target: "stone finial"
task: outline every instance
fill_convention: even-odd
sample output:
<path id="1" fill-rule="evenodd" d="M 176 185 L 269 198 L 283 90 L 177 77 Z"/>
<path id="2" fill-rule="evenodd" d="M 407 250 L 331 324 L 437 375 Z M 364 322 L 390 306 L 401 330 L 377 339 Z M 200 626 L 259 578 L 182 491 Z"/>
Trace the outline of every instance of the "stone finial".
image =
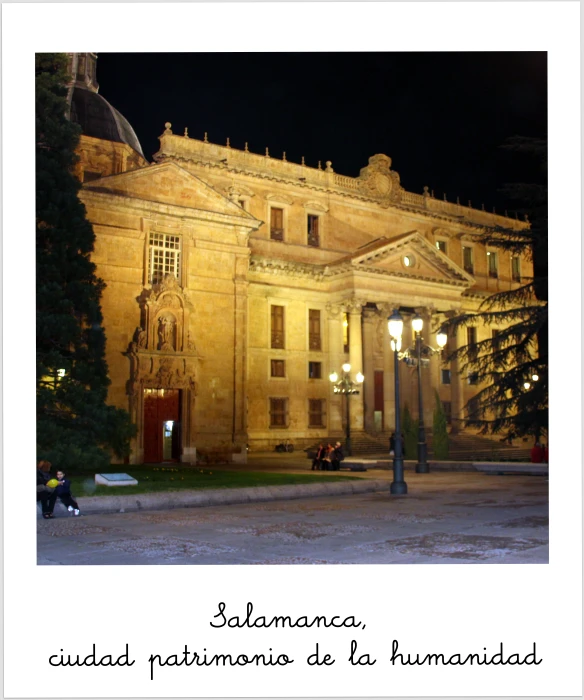
<path id="1" fill-rule="evenodd" d="M 321 162 L 319 159 L 317 169 L 320 170 L 322 170 Z"/>
<path id="2" fill-rule="evenodd" d="M 244 150 L 245 152 L 249 152 L 248 143 L 249 142 L 245 142 Z"/>
<path id="3" fill-rule="evenodd" d="M 505 217 L 508 217 L 508 212 L 505 208 Z"/>
<path id="4" fill-rule="evenodd" d="M 204 132 L 204 139 L 203 139 L 205 143 L 208 143 L 208 133 L 206 132 Z"/>
<path id="5" fill-rule="evenodd" d="M 496 214 L 496 210 L 494 205 L 493 208 L 493 214 Z"/>
<path id="6" fill-rule="evenodd" d="M 468 202 L 468 208 L 472 208 L 472 203 L 470 199 Z"/>
<path id="7" fill-rule="evenodd" d="M 434 198 L 435 198 L 434 191 L 432 188 L 431 193 L 431 197 Z"/>
<path id="8" fill-rule="evenodd" d="M 286 153 L 284 150 L 282 160 L 284 161 L 288 160 L 286 158 Z"/>
<path id="9" fill-rule="evenodd" d="M 186 126 L 184 132 L 184 137 L 187 138 L 189 138 L 188 133 L 188 129 Z"/>
<path id="10" fill-rule="evenodd" d="M 301 158 L 301 165 L 304 166 L 305 166 L 305 158 L 303 155 Z"/>
<path id="11" fill-rule="evenodd" d="M 461 206 L 460 205 L 460 201 L 459 196 L 457 196 L 457 200 L 456 201 L 457 205 Z"/>
<path id="12" fill-rule="evenodd" d="M 527 212 L 525 215 L 524 213 L 524 221 L 528 223 L 529 223 L 529 220 Z"/>
<path id="13" fill-rule="evenodd" d="M 227 137 L 226 142 L 226 146 L 227 148 L 231 148 L 230 143 L 230 139 L 231 138 Z"/>
<path id="14" fill-rule="evenodd" d="M 332 163 L 329 159 L 329 161 L 326 161 L 326 172 L 334 172 L 332 167 Z"/>
<path id="15" fill-rule="evenodd" d="M 446 193 L 443 193 L 443 199 L 446 203 L 447 202 L 447 198 Z"/>
<path id="16" fill-rule="evenodd" d="M 269 158 L 270 157 L 269 154 L 269 149 L 267 146 L 265 152 L 265 157 Z"/>
<path id="17" fill-rule="evenodd" d="M 424 186 L 423 189 L 423 196 L 425 197 L 429 197 L 430 195 L 429 191 L 429 187 L 428 186 Z"/>
<path id="18" fill-rule="evenodd" d="M 164 134 L 172 134 L 171 128 L 172 124 L 170 122 L 166 122 L 165 125 L 165 129 Z"/>

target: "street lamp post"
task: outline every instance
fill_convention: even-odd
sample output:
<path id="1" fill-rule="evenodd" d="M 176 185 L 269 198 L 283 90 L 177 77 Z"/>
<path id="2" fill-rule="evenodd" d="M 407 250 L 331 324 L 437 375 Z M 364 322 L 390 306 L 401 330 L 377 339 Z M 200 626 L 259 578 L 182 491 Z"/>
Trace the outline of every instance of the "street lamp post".
<path id="1" fill-rule="evenodd" d="M 348 457 L 352 455 L 350 424 L 350 397 L 354 394 L 359 394 L 359 390 L 355 388 L 358 385 L 362 384 L 364 380 L 364 375 L 359 371 L 356 376 L 355 382 L 351 380 L 350 376 L 351 366 L 348 362 L 342 365 L 343 376 L 339 379 L 338 373 L 332 372 L 329 376 L 329 380 L 334 384 L 334 393 L 344 394 L 346 398 L 346 449 Z"/>
<path id="2" fill-rule="evenodd" d="M 407 485 L 404 479 L 404 467 L 401 434 L 400 409 L 399 388 L 399 353 L 401 349 L 401 340 L 403 329 L 403 320 L 398 310 L 394 310 L 392 314 L 388 319 L 388 329 L 391 341 L 391 346 L 394 352 L 395 406 L 395 441 L 393 467 L 394 479 L 390 486 L 390 493 L 394 495 L 403 495 L 407 494 Z"/>
<path id="3" fill-rule="evenodd" d="M 412 320 L 412 327 L 415 333 L 417 362 L 418 388 L 418 406 L 419 410 L 418 429 L 418 445 L 417 454 L 418 460 L 415 469 L 416 473 L 429 473 L 429 466 L 427 460 L 427 449 L 423 411 L 422 384 L 422 359 L 421 355 L 422 349 L 422 337 L 423 319 L 417 314 Z"/>

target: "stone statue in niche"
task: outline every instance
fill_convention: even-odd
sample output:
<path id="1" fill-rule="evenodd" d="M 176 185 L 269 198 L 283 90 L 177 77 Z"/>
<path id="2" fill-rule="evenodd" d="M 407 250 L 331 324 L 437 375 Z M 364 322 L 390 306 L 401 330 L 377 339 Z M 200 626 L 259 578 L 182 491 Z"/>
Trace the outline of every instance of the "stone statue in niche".
<path id="1" fill-rule="evenodd" d="M 160 317 L 158 331 L 159 339 L 159 350 L 175 350 L 174 339 L 174 334 L 175 324 L 174 320 L 168 317 Z"/>

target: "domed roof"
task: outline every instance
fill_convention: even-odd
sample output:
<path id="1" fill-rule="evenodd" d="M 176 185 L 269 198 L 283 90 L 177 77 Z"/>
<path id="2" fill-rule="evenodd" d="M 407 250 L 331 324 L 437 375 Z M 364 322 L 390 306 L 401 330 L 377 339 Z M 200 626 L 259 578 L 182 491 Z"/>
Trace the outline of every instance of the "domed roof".
<path id="1" fill-rule="evenodd" d="M 71 121 L 80 125 L 83 133 L 88 136 L 116 142 L 124 143 L 128 145 L 143 157 L 144 157 L 140 143 L 132 127 L 122 114 L 110 105 L 108 101 L 96 92 L 77 85 L 73 87 L 71 102 L 71 111 L 70 115 Z"/>

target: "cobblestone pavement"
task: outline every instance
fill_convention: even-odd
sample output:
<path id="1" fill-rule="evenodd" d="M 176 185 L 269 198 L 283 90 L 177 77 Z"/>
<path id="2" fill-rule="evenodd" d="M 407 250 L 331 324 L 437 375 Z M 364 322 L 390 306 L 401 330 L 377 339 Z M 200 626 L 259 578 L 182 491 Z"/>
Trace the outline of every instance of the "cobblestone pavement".
<path id="1" fill-rule="evenodd" d="M 77 518 L 65 516 L 37 522 L 38 563 L 42 565 L 207 564 L 345 564 L 548 563 L 548 480 L 543 477 L 440 473 L 425 475 L 407 473 L 408 495 L 397 497 L 384 492 L 235 505 L 125 513 L 88 515 Z"/>

